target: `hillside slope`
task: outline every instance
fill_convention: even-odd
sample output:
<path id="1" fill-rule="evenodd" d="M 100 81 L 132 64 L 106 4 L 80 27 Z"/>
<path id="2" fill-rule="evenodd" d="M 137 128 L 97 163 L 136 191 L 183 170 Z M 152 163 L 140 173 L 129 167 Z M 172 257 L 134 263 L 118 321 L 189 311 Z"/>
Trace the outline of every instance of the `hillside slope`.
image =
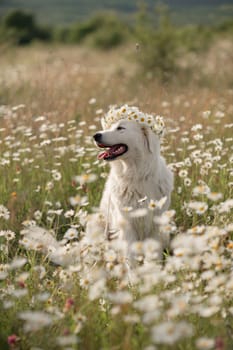
<path id="1" fill-rule="evenodd" d="M 137 10 L 137 2 L 134 0 L 99 0 L 98 2 L 95 0 L 14 0 L 0 0 L 0 16 L 4 15 L 11 10 L 18 9 L 27 10 L 36 14 L 40 22 L 48 24 L 54 23 L 65 24 L 84 19 L 94 13 L 102 11 L 118 11 L 122 16 L 131 14 Z M 233 0 L 228 0 L 168 0 L 163 2 L 170 7 L 175 22 L 180 23 L 202 23 L 219 21 L 233 16 Z M 155 7 L 156 1 L 152 0 L 145 1 L 152 10 Z"/>

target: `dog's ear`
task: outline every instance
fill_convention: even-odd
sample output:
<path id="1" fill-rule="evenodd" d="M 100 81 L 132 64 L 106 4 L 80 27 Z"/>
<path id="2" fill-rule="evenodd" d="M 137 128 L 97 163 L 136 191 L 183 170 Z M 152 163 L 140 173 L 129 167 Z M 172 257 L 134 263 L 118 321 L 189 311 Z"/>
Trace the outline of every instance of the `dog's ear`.
<path id="1" fill-rule="evenodd" d="M 150 142 L 150 137 L 148 128 L 145 126 L 141 126 L 141 130 L 144 138 L 144 143 L 149 152 L 152 153 L 152 151 L 151 146 L 152 146 Z"/>
<path id="2" fill-rule="evenodd" d="M 151 129 L 146 126 L 141 126 L 141 130 L 143 134 L 144 140 L 144 144 L 146 148 L 149 152 L 154 154 L 155 155 L 157 154 L 158 156 L 160 149 L 160 143 L 159 138 Z"/>

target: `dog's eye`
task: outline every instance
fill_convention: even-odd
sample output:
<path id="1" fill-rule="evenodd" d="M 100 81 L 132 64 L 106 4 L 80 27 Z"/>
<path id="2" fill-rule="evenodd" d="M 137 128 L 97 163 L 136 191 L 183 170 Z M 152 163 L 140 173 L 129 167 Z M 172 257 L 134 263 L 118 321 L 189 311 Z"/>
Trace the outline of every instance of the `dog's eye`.
<path id="1" fill-rule="evenodd" d="M 124 130 L 125 128 L 121 126 L 119 126 L 118 125 L 117 130 Z"/>

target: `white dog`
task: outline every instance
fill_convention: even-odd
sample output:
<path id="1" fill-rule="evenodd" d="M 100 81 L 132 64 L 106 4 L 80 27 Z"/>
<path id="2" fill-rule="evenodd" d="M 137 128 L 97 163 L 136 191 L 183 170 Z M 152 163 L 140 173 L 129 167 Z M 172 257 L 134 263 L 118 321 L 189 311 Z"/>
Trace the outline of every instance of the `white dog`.
<path id="1" fill-rule="evenodd" d="M 173 176 L 160 154 L 160 144 L 159 137 L 162 133 L 164 126 L 162 117 L 156 117 L 140 112 L 138 108 L 125 106 L 118 108 L 112 108 L 102 120 L 103 130 L 94 135 L 95 142 L 103 150 L 97 158 L 109 161 L 111 168 L 110 173 L 106 183 L 100 206 L 100 214 L 93 214 L 87 222 L 86 236 L 83 242 L 67 245 L 65 240 L 57 241 L 51 232 L 40 227 L 27 227 L 21 231 L 23 238 L 20 242 L 28 249 L 41 250 L 54 263 L 65 266 L 79 262 L 81 253 L 86 250 L 86 244 L 88 240 L 92 243 L 96 239 L 102 241 L 102 232 L 105 231 L 107 238 L 111 238 L 114 233 L 120 238 L 128 242 L 128 253 L 131 258 L 131 244 L 136 241 L 151 238 L 157 241 L 158 250 L 157 255 L 162 258 L 162 250 L 169 245 L 169 237 L 163 233 L 160 233 L 154 218 L 160 214 L 169 207 L 171 193 L 173 186 Z M 158 204 L 153 211 L 151 203 L 156 204 L 156 200 Z"/>
<path id="2" fill-rule="evenodd" d="M 109 234 L 117 232 L 121 238 L 127 241 L 129 245 L 133 242 L 150 238 L 157 240 L 161 246 L 161 253 L 164 248 L 168 246 L 169 238 L 164 234 L 160 234 L 158 227 L 154 220 L 154 216 L 161 214 L 161 212 L 168 209 L 170 202 L 170 197 L 173 186 L 173 175 L 166 165 L 165 161 L 160 154 L 160 142 L 159 135 L 162 133 L 164 125 L 161 117 L 156 117 L 140 112 L 138 108 L 125 105 L 120 108 L 112 108 L 105 116 L 102 120 L 103 131 L 99 131 L 94 135 L 94 139 L 98 147 L 105 150 L 99 154 L 98 158 L 109 162 L 111 170 L 105 186 L 100 206 L 100 211 L 104 218 L 106 234 Z M 147 208 L 153 200 L 157 201 L 164 198 L 164 206 L 153 211 Z"/>

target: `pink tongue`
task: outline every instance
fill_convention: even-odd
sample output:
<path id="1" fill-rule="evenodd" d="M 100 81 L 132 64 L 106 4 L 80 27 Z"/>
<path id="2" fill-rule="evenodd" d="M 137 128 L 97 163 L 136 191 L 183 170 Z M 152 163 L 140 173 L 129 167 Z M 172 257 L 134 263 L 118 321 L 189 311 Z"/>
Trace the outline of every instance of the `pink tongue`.
<path id="1" fill-rule="evenodd" d="M 113 155 L 117 155 L 121 154 L 124 150 L 124 147 L 122 146 L 116 145 L 109 148 L 109 149 L 103 152 L 102 152 L 98 155 L 98 159 L 105 159 L 105 158 Z"/>
<path id="2" fill-rule="evenodd" d="M 97 157 L 98 159 L 102 159 L 109 155 L 109 152 L 105 151 L 106 152 L 101 152 Z"/>

